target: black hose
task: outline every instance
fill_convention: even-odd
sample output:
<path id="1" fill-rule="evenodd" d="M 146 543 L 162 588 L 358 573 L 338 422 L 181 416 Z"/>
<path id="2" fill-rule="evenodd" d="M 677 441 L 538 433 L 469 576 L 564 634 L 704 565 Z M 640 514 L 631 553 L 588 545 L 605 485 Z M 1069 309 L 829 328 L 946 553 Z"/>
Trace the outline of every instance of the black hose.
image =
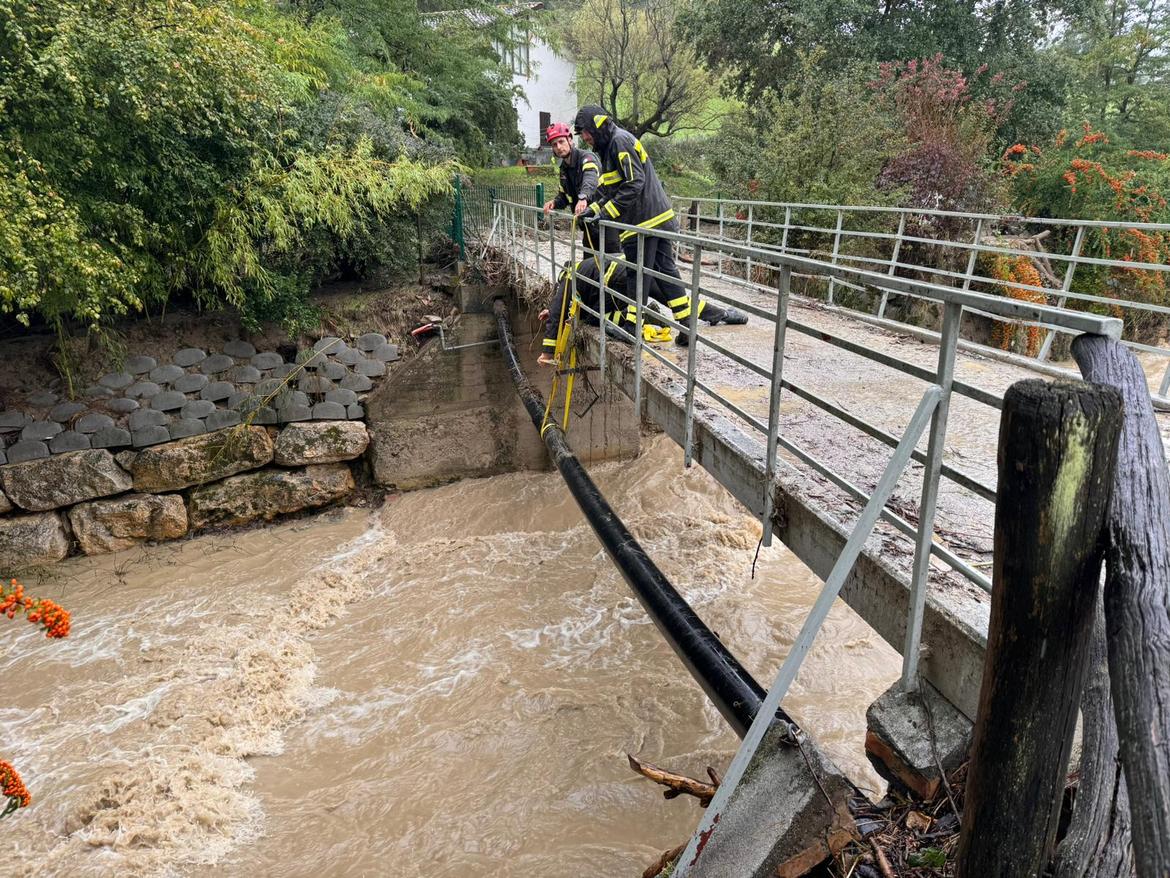
<path id="1" fill-rule="evenodd" d="M 601 543 L 660 631 L 720 712 L 741 738 L 745 735 L 766 693 L 679 594 L 614 512 L 571 450 L 561 429 L 550 421 L 542 437 L 551 457 Z M 500 340 L 519 394 L 535 426 L 540 430 L 544 415 L 545 404 L 539 392 L 532 387 L 517 361 L 506 305 L 498 298 L 494 304 Z"/>

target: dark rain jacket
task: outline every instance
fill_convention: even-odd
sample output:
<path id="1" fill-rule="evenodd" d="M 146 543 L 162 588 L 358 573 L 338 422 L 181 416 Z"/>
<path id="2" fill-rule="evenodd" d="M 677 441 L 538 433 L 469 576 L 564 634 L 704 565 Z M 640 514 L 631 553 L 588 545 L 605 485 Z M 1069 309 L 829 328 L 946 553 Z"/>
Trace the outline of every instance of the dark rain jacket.
<path id="1" fill-rule="evenodd" d="M 646 228 L 662 227 L 670 231 L 678 231 L 678 225 L 672 205 L 642 143 L 628 131 L 617 126 L 601 107 L 589 105 L 581 108 L 575 120 L 576 129 L 589 132 L 601 164 L 600 186 L 590 201 L 592 210 L 602 218 Z M 623 242 L 635 235 L 633 231 L 623 231 L 620 236 Z"/>
<path id="2" fill-rule="evenodd" d="M 590 201 L 598 188 L 600 171 L 597 157 L 591 152 L 573 146 L 570 156 L 560 162 L 559 179 L 560 190 L 554 199 L 554 209 L 572 208 L 580 198 Z"/>

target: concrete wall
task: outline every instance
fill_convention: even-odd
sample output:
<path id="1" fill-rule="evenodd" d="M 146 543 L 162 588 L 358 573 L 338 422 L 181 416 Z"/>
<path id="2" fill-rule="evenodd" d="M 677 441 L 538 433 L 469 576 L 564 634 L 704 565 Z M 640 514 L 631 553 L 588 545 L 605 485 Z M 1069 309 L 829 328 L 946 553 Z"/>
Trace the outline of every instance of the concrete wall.
<path id="1" fill-rule="evenodd" d="M 365 401 L 372 439 L 370 453 L 375 482 L 401 490 L 410 490 L 470 477 L 479 477 L 517 470 L 551 468 L 547 452 L 518 397 L 498 344 L 495 318 L 485 313 L 465 313 L 446 335 L 447 349 L 436 338 L 412 361 L 403 366 Z M 577 379 L 567 436 L 582 462 L 634 457 L 639 451 L 639 421 L 627 396 L 616 385 L 601 386 L 596 372 Z M 517 349 L 523 352 L 523 369 L 547 400 L 553 371 L 536 363 L 540 350 L 535 314 L 526 311 L 512 314 Z"/>

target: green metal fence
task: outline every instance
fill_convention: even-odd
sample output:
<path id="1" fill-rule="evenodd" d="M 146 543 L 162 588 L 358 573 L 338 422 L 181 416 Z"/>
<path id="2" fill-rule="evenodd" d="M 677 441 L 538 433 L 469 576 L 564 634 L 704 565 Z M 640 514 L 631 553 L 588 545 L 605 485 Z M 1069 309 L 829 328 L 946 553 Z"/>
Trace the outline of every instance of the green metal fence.
<path id="1" fill-rule="evenodd" d="M 467 178 L 457 177 L 454 182 L 455 198 L 451 230 L 451 236 L 459 247 L 461 260 L 465 259 L 465 251 L 468 240 L 485 244 L 489 239 L 495 214 L 494 205 L 498 200 L 542 206 L 546 199 L 544 183 L 485 186 Z"/>

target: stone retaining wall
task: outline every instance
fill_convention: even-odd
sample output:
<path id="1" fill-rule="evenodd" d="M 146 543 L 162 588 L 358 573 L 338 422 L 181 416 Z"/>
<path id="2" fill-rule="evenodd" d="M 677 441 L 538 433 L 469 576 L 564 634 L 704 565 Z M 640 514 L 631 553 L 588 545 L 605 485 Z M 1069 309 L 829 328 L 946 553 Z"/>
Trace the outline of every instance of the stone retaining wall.
<path id="1" fill-rule="evenodd" d="M 355 420 L 364 418 L 364 397 L 400 356 L 398 348 L 379 333 L 365 333 L 348 342 L 336 337 L 321 338 L 312 348 L 297 352 L 290 363 L 279 352 L 257 352 L 253 345 L 243 340 L 228 341 L 218 353 L 189 347 L 175 352 L 167 363 L 138 353 L 125 357 L 122 371 L 108 373 L 82 392 L 78 400 L 61 400 L 53 390 L 39 390 L 0 412 L 0 465 L 18 463 L 91 449 L 142 448 L 215 431 L 242 423 L 273 425 L 304 421 Z"/>
<path id="2" fill-rule="evenodd" d="M 291 423 L 282 428 L 241 425 L 117 454 L 105 448 L 89 448 L 0 466 L 0 570 L 7 572 L 58 561 L 75 551 L 93 555 L 123 550 L 143 541 L 176 539 L 193 530 L 243 524 L 334 502 L 349 494 L 355 485 L 349 462 L 363 456 L 370 440 L 365 424 L 359 421 L 338 420 Z"/>

